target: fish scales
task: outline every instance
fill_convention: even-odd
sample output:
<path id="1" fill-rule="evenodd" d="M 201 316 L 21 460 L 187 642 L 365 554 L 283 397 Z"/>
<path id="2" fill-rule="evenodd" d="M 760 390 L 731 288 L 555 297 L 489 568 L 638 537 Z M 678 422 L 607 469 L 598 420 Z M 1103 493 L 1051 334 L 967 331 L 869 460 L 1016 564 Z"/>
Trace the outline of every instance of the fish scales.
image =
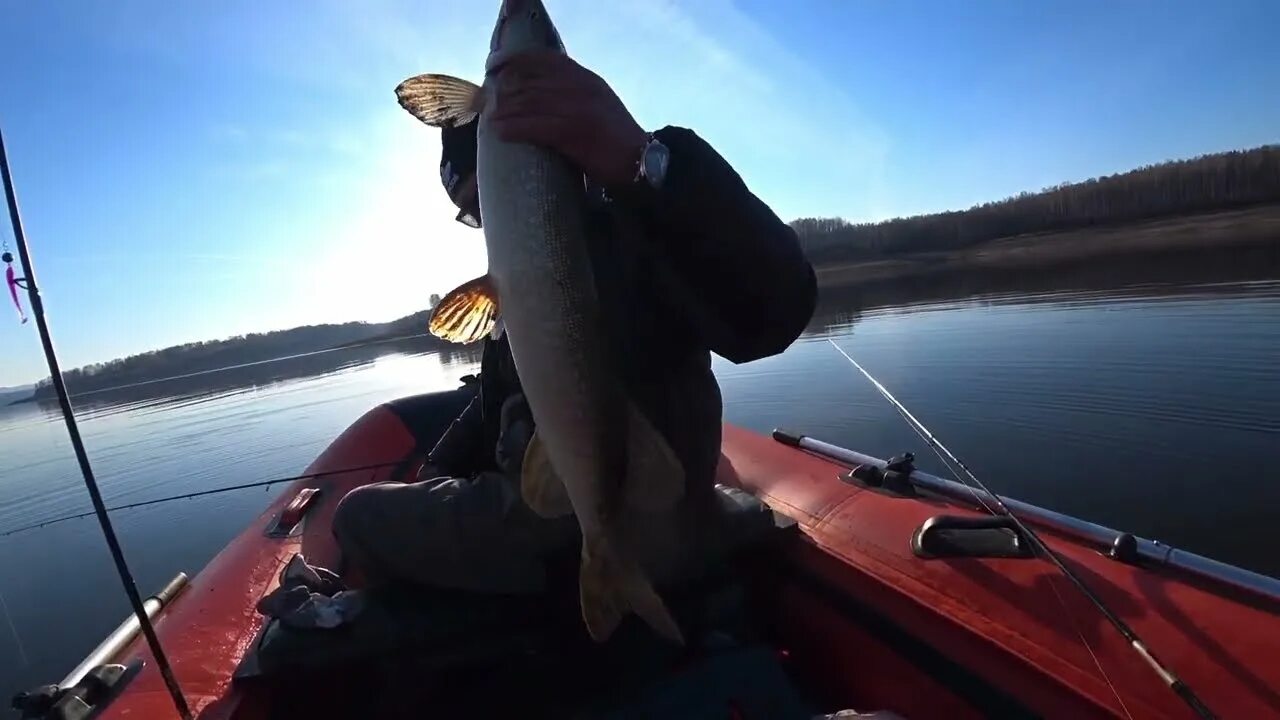
<path id="1" fill-rule="evenodd" d="M 450 293 L 436 306 L 430 326 L 433 333 L 456 342 L 474 342 L 490 331 L 500 316 L 536 428 L 521 465 L 521 496 L 535 512 L 547 518 L 574 514 L 582 531 L 583 543 L 579 582 L 583 618 L 590 635 L 599 642 L 608 638 L 626 614 L 635 613 L 666 638 L 682 643 L 681 631 L 618 531 L 628 513 L 670 510 L 684 493 L 684 470 L 668 443 L 629 397 L 611 359 L 589 251 L 588 207 L 582 172 L 552 149 L 502 140 L 493 129 L 486 109 L 494 106 L 502 64 L 517 54 L 532 50 L 565 52 L 558 33 L 539 0 L 505 0 L 495 27 L 483 87 L 449 76 L 423 75 L 408 79 L 396 89 L 401 105 L 425 123 L 445 127 L 469 123 L 479 114 L 475 181 L 490 271 Z"/>

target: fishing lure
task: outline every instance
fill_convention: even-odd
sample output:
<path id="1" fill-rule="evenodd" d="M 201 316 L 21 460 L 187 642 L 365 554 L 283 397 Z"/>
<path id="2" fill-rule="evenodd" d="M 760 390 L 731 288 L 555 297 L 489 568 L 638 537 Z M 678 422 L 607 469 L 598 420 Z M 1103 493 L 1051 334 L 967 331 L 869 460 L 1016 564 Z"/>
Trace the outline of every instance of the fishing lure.
<path id="1" fill-rule="evenodd" d="M 8 288 L 14 305 L 18 312 L 22 324 L 26 324 L 28 320 L 20 301 L 18 293 L 18 288 L 26 289 L 25 278 L 19 278 L 15 276 L 15 272 L 12 264 L 14 259 L 12 254 L 6 249 L 0 257 L 0 261 L 6 263 L 5 277 Z"/>

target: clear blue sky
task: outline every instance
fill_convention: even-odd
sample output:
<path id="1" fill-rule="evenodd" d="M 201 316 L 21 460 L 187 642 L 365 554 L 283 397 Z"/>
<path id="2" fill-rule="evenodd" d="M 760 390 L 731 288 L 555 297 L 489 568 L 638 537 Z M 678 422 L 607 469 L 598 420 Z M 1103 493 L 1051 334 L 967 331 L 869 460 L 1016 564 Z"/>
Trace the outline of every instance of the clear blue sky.
<path id="1" fill-rule="evenodd" d="M 456 224 L 438 181 L 438 135 L 400 110 L 391 91 L 404 77 L 431 70 L 478 79 L 498 1 L 130 2 L 0 0 L 0 113 L 55 334 L 67 367 L 181 342 L 322 322 L 390 319 L 425 307 L 428 296 L 484 271 L 480 234 Z M 1280 2 L 1041 1 L 953 2 L 546 0 L 571 54 L 609 79 L 644 126 L 678 124 L 694 128 L 721 150 L 781 216 L 841 215 L 858 221 L 947 209 L 1171 158 L 1280 141 Z M 0 311 L 0 387 L 44 376 L 33 325 L 19 327 L 8 309 Z"/>

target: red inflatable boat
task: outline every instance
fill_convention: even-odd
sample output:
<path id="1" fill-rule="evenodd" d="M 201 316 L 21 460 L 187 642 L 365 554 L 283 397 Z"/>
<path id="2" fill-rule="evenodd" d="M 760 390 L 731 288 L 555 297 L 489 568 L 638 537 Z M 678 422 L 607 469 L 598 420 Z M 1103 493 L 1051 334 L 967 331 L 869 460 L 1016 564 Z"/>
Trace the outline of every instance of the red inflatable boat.
<path id="1" fill-rule="evenodd" d="M 902 464 L 892 466 L 811 440 L 776 433 L 773 438 L 726 426 L 719 481 L 751 492 L 794 524 L 735 562 L 746 576 L 753 623 L 808 702 L 825 709 L 891 710 L 905 718 L 1035 717 L 1195 717 L 1191 710 L 1150 669 L 1093 605 L 1047 560 L 1031 555 L 1018 532 L 972 506 L 974 495 Z M 255 653 L 267 629 L 254 604 L 274 587 L 283 564 L 299 551 L 314 565 L 341 567 L 329 524 L 336 504 L 351 488 L 372 482 L 412 478 L 433 441 L 468 398 L 464 391 L 404 399 L 375 408 L 351 425 L 307 469 L 315 477 L 295 483 L 181 591 L 151 602 L 159 638 L 195 716 L 206 720 L 276 718 L 489 717 L 486 711 L 462 712 L 435 705 L 449 688 L 420 667 L 408 672 L 365 658 L 289 674 L 254 671 Z M 1011 500 L 1009 504 L 1220 718 L 1280 717 L 1280 621 L 1275 580 Z M 85 698 L 103 720 L 177 717 L 172 700 L 143 642 L 127 629 L 88 664 L 117 663 L 128 667 L 122 680 Z M 730 705 L 720 717 L 772 717 L 770 711 Z M 522 717 L 543 717 L 531 699 Z M 479 695 L 504 695 L 497 680 Z M 522 657 L 538 654 L 537 644 L 519 650 Z"/>

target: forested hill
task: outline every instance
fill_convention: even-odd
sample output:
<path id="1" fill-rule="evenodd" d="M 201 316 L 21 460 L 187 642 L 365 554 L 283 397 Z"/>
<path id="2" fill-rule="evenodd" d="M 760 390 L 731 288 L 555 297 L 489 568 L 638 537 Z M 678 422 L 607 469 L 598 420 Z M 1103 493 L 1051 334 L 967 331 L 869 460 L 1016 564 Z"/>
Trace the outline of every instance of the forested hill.
<path id="1" fill-rule="evenodd" d="M 33 386 L 23 386 L 21 387 L 10 387 L 0 388 L 0 406 L 7 405 L 13 401 L 28 397 L 32 394 Z"/>
<path id="2" fill-rule="evenodd" d="M 265 333 L 256 333 L 217 340 L 190 343 L 152 351 L 68 371 L 64 375 L 69 391 L 74 394 L 286 357 L 384 338 L 425 334 L 430 311 L 426 310 L 386 323 L 369 323 L 357 322 L 308 326 Z M 53 390 L 47 379 L 36 384 L 35 398 L 53 397 Z"/>
<path id="3" fill-rule="evenodd" d="M 792 222 L 811 261 L 818 266 L 859 262 L 919 252 L 954 251 L 1000 238 L 1217 211 L 1280 202 L 1280 144 L 1164 163 L 1078 183 L 1062 185 L 958 211 L 894 219 L 878 223 L 854 224 L 838 218 L 802 218 Z M 383 338 L 423 334 L 430 313 L 429 309 L 388 323 L 350 323 L 311 326 L 182 345 L 79 368 L 64 374 L 73 394 L 275 359 Z M 47 380 L 36 385 L 36 398 L 53 395 Z"/>
<path id="4" fill-rule="evenodd" d="M 876 223 L 854 224 L 838 218 L 803 218 L 792 222 L 811 261 L 817 266 L 870 260 L 917 252 L 948 251 L 965 248 L 998 238 L 1217 211 L 1280 202 L 1280 145 L 1270 145 L 1248 150 L 1206 155 L 1186 160 L 1173 161 L 1077 183 L 1065 184 L 964 210 L 894 219 Z"/>

